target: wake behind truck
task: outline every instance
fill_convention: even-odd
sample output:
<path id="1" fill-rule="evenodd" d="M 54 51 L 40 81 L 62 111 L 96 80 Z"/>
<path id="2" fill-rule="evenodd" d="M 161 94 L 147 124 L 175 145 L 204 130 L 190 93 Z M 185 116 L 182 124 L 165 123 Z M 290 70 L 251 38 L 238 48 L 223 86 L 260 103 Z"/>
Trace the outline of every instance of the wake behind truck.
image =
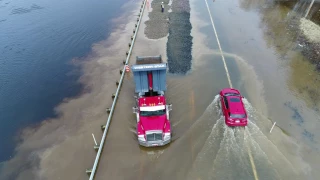
<path id="1" fill-rule="evenodd" d="M 136 64 L 131 66 L 132 71 L 134 76 L 135 88 L 135 93 L 137 93 L 137 96 L 135 96 L 136 101 L 136 105 L 133 109 L 133 113 L 136 113 L 137 126 L 136 128 L 139 144 L 146 147 L 163 146 L 171 142 L 171 127 L 169 117 L 169 113 L 172 109 L 172 104 L 167 104 L 165 95 L 166 87 L 166 80 L 167 64 L 162 62 L 161 54 L 160 56 L 137 56 L 136 60 Z"/>

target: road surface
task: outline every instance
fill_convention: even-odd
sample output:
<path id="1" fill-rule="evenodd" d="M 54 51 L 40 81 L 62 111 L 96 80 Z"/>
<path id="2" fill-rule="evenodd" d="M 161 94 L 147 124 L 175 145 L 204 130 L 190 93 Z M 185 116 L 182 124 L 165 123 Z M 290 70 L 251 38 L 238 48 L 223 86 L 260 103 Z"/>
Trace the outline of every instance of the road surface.
<path id="1" fill-rule="evenodd" d="M 107 177 L 111 179 L 236 179 L 296 179 L 315 178 L 319 173 L 314 169 L 319 159 L 318 145 L 315 140 L 319 137 L 315 129 L 319 128 L 319 122 L 313 121 L 299 123 L 303 118 L 318 119 L 318 114 L 315 109 L 317 104 L 312 107 L 308 104 L 311 100 L 295 91 L 298 85 L 291 71 L 299 71 L 299 66 L 294 63 L 302 64 L 307 62 L 297 62 L 301 55 L 287 47 L 293 44 L 285 28 L 285 24 L 274 27 L 286 19 L 280 14 L 289 11 L 279 6 L 270 8 L 261 1 L 254 2 L 248 1 L 209 1 L 203 0 L 199 1 L 191 0 L 191 18 L 193 43 L 192 50 L 193 59 L 191 71 L 186 75 L 168 75 L 168 90 L 167 95 L 174 108 L 171 115 L 174 141 L 168 146 L 159 148 L 148 148 L 139 147 L 135 134 L 135 116 L 131 113 L 131 109 L 134 104 L 133 94 L 134 90 L 132 75 L 128 74 L 124 83 L 111 126 L 106 142 L 96 179 L 103 179 Z M 226 127 L 219 113 L 216 96 L 220 89 L 230 86 L 226 68 L 234 88 L 238 88 L 246 96 L 246 106 L 250 115 L 250 122 L 246 129 Z M 132 64 L 136 55 L 156 55 L 160 54 L 166 57 L 166 38 L 155 40 L 148 40 L 144 35 L 142 25 L 130 63 Z M 271 135 L 268 133 L 274 121 L 278 123 Z M 319 87 L 309 82 L 304 82 L 314 88 Z M 217 36 L 220 41 L 220 49 L 217 41 Z M 215 34 L 212 24 L 217 28 Z M 148 18 L 145 13 L 143 20 Z M 313 139 L 307 138 L 312 134 Z M 223 51 L 224 61 L 221 55 Z"/>

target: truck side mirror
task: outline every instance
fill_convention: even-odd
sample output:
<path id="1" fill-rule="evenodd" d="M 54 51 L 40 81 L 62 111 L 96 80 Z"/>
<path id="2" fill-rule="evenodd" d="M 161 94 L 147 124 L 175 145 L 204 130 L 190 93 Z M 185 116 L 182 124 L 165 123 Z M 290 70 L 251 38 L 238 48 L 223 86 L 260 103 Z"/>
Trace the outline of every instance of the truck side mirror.
<path id="1" fill-rule="evenodd" d="M 170 112 L 172 109 L 172 104 L 168 104 L 167 107 L 167 108 Z"/>
<path id="2" fill-rule="evenodd" d="M 138 113 L 138 108 L 136 107 L 131 108 L 133 109 L 133 113 Z"/>

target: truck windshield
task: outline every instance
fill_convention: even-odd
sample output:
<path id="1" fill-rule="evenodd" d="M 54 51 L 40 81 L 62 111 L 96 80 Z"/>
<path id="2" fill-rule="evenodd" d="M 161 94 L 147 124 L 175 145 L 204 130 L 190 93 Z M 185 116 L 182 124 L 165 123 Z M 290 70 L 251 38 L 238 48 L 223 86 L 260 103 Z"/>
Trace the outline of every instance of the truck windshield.
<path id="1" fill-rule="evenodd" d="M 153 111 L 140 111 L 140 115 L 143 116 L 155 116 L 164 115 L 165 113 L 165 109 L 161 110 Z"/>

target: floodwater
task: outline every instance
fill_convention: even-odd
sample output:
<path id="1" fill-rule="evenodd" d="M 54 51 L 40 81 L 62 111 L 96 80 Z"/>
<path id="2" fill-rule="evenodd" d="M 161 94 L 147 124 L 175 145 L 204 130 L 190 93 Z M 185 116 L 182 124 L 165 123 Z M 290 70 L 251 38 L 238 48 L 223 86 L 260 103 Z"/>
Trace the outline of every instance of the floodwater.
<path id="1" fill-rule="evenodd" d="M 192 47 L 192 59 L 189 72 L 185 73 L 179 69 L 174 73 L 168 73 L 168 101 L 174 105 L 170 117 L 172 122 L 173 142 L 165 147 L 151 148 L 143 148 L 138 145 L 135 133 L 135 117 L 131 110 L 134 103 L 134 86 L 132 73 L 126 74 L 110 127 L 103 152 L 96 175 L 96 179 L 216 179 L 259 179 L 263 180 L 278 179 L 317 179 L 320 175 L 317 169 L 320 161 L 319 152 L 319 132 L 319 117 L 317 100 L 313 96 L 318 94 L 317 76 L 314 67 L 299 54 L 294 42 L 295 38 L 286 27 L 290 17 L 290 10 L 278 5 L 261 1 L 252 1 L 216 0 L 207 2 L 215 24 L 230 76 L 233 87 L 239 89 L 245 97 L 244 101 L 249 115 L 249 125 L 245 128 L 229 128 L 225 126 L 218 107 L 217 95 L 222 88 L 229 87 L 228 81 L 205 1 L 190 0 L 190 15 L 186 3 L 176 4 L 173 0 L 171 12 L 185 14 L 179 18 L 190 18 L 192 42 L 184 41 L 172 41 L 171 46 L 179 51 L 171 54 L 170 59 L 177 62 L 182 46 Z M 94 46 L 93 51 L 95 56 L 91 57 L 91 61 L 84 64 L 84 74 L 81 80 L 91 89 L 80 98 L 63 103 L 59 108 L 63 116 L 55 122 L 47 122 L 38 130 L 30 135 L 21 146 L 22 152 L 18 155 L 23 156 L 23 148 L 27 149 L 46 132 L 51 130 L 46 138 L 54 145 L 39 150 L 38 163 L 28 171 L 39 170 L 36 174 L 39 179 L 87 179 L 84 169 L 92 167 L 96 153 L 93 148 L 94 143 L 91 136 L 93 132 L 99 142 L 102 134 L 100 127 L 108 119 L 104 109 L 111 106 L 111 95 L 116 89 L 115 82 L 120 77 L 119 72 L 132 31 L 136 17 L 126 15 L 124 20 L 108 39 Z M 141 25 L 129 64 L 134 64 L 135 56 L 144 55 L 161 55 L 167 59 L 167 36 L 159 39 L 149 39 L 144 35 L 145 23 Z M 148 20 L 147 12 L 160 9 L 147 7 L 142 21 Z M 138 8 L 130 13 L 135 14 L 138 10 L 139 3 L 128 4 Z M 278 123 L 270 134 L 269 132 L 273 122 Z M 16 167 L 13 160 L 7 168 Z M 175 21 L 176 28 L 181 28 L 179 22 Z M 26 171 L 18 174 L 21 179 Z M 183 31 L 178 35 L 184 37 Z M 175 11 L 175 7 L 182 11 Z M 53 139 L 59 137 L 58 141 Z"/>
<path id="2" fill-rule="evenodd" d="M 99 76 L 105 71 L 111 72 L 115 67 L 110 66 L 99 69 L 90 61 L 96 55 L 102 58 L 103 54 L 97 51 L 111 45 L 105 42 L 98 43 L 93 45 L 94 51 L 90 53 L 92 44 L 109 36 L 115 25 L 120 24 L 116 28 L 121 30 L 125 17 L 132 14 L 132 6 L 137 6 L 135 1 L 128 2 L 123 0 L 106 1 L 102 0 L 91 1 L 83 0 L 58 2 L 32 0 L 24 1 L 0 0 L 0 135 L 0 180 L 13 179 L 36 179 L 35 175 L 42 179 L 50 174 L 41 172 L 46 165 L 44 156 L 49 156 L 50 163 L 54 167 L 72 166 L 80 172 L 75 174 L 83 175 L 83 169 L 88 166 L 87 162 L 83 163 L 84 167 L 78 169 L 73 162 L 79 155 L 74 153 L 75 159 L 64 152 L 69 150 L 62 142 L 68 139 L 67 143 L 73 148 L 74 136 L 78 139 L 77 144 L 81 146 L 87 141 L 81 137 L 87 135 L 81 132 L 84 122 L 90 114 L 97 110 L 90 111 L 82 108 L 93 106 L 91 102 L 97 100 L 91 96 L 86 100 L 71 101 L 71 97 L 83 92 L 84 94 L 92 92 L 91 86 L 97 81 L 102 80 L 97 84 L 103 84 L 108 81 Z M 59 166 L 55 165 L 53 159 L 58 159 L 54 156 L 50 156 L 53 147 L 64 161 L 58 161 Z M 84 152 L 82 161 L 92 160 L 90 155 L 91 145 L 89 150 L 80 147 Z M 57 150 L 59 146 L 63 146 L 63 151 L 70 159 L 63 157 Z M 92 139 L 91 135 L 93 131 L 89 128 L 85 127 L 89 132 L 88 138 Z M 98 79 L 89 79 L 90 74 Z M 103 105 L 102 115 L 107 105 Z M 51 168 L 51 172 L 55 173 L 55 168 Z M 110 64 L 115 62 L 110 57 Z M 105 122 L 97 120 L 98 124 Z M 109 98 L 108 91 L 104 91 Z M 89 73 L 81 75 L 84 71 Z M 87 61 L 87 66 L 82 65 Z M 82 57 L 89 53 L 88 57 Z M 61 103 L 60 107 L 54 107 Z M 119 74 L 117 69 L 115 75 Z M 19 135 L 17 130 L 21 130 Z"/>
<path id="3" fill-rule="evenodd" d="M 14 150 L 16 143 L 22 139 L 16 136 L 20 131 L 27 126 L 36 124 L 47 118 L 51 118 L 56 117 L 54 109 L 65 97 L 73 97 L 80 93 L 81 89 L 81 84 L 76 82 L 81 74 L 81 68 L 75 65 L 73 59 L 80 58 L 90 52 L 92 44 L 103 39 L 110 34 L 113 26 L 111 22 L 111 17 L 116 17 L 121 13 L 120 9 L 121 5 L 125 3 L 124 0 L 116 1 L 111 3 L 101 0 L 97 0 L 93 2 L 85 0 L 72 0 L 58 3 L 53 1 L 29 0 L 0 0 L 0 140 L 1 144 L 0 151 L 0 162 L 8 160 L 14 155 Z"/>
<path id="4" fill-rule="evenodd" d="M 126 110 L 130 112 L 134 102 L 123 103 L 133 96 L 134 85 L 131 75 L 127 75 L 128 79 L 124 84 L 122 92 L 108 136 L 96 178 L 101 179 L 106 176 L 112 179 L 264 179 L 316 179 L 319 175 L 316 168 L 319 164 L 318 137 L 319 119 L 315 104 L 310 104 L 310 100 L 316 100 L 307 95 L 306 91 L 298 93 L 297 87 L 308 84 L 305 80 L 296 79 L 305 77 L 307 71 L 310 77 L 317 74 L 312 67 L 301 55 L 296 49 L 294 42 L 295 38 L 286 27 L 286 22 L 290 21 L 290 10 L 283 7 L 265 2 L 231 1 L 233 0 L 208 2 L 209 8 L 215 23 L 233 87 L 239 89 L 246 98 L 245 103 L 250 116 L 250 122 L 246 128 L 229 128 L 225 126 L 217 107 L 217 95 L 220 89 L 229 86 L 226 74 L 207 10 L 205 0 L 201 1 L 191 1 L 192 47 L 192 66 L 191 71 L 184 75 L 168 74 L 168 98 L 173 107 L 171 118 L 173 126 L 173 142 L 166 147 L 154 148 L 142 148 L 137 145 L 135 134 L 135 118 L 133 114 L 122 113 Z M 154 40 L 143 39 L 141 31 L 131 60 L 133 64 L 135 55 L 151 55 L 160 54 L 164 50 L 150 48 Z M 313 82 L 308 83 L 316 93 L 319 86 Z M 278 123 L 270 135 L 269 131 L 273 122 Z"/>

